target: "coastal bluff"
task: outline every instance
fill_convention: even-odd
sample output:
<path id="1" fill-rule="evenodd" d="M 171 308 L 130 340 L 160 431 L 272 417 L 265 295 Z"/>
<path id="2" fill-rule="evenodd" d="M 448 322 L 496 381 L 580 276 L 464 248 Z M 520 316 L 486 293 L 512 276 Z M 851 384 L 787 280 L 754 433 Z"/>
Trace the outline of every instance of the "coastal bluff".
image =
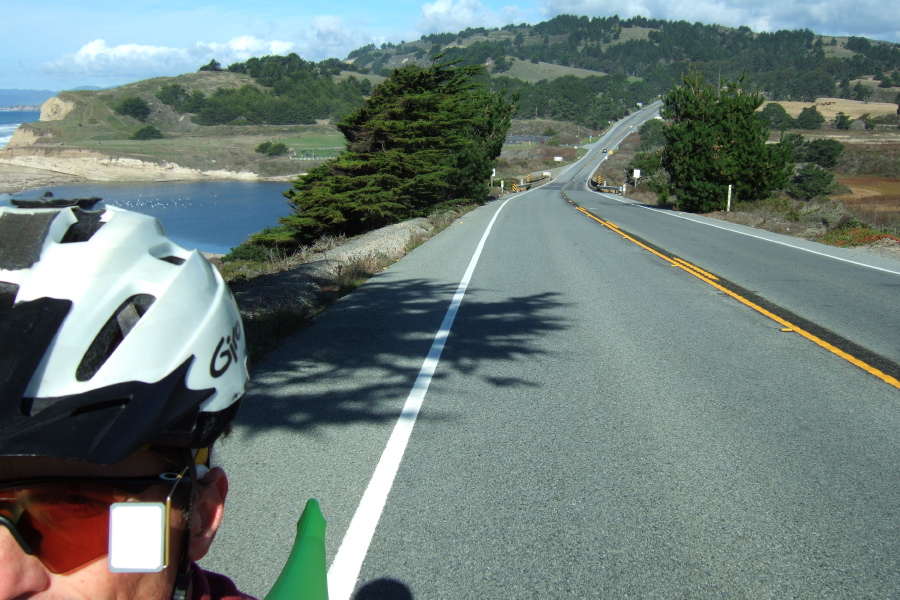
<path id="1" fill-rule="evenodd" d="M 260 143 L 289 135 L 295 137 L 304 133 L 297 126 L 288 132 L 269 127 L 202 127 L 190 123 L 190 115 L 171 114 L 173 110 L 145 94 L 153 111 L 148 121 L 163 131 L 164 140 L 134 140 L 133 133 L 146 124 L 113 110 L 118 98 L 127 93 L 144 94 L 138 91 L 107 91 L 109 98 L 98 92 L 64 92 L 45 101 L 40 108 L 40 120 L 19 126 L 4 149 L 0 150 L 0 193 L 14 193 L 30 189 L 77 182 L 155 182 L 229 180 L 249 182 L 258 181 L 292 181 L 310 164 L 292 161 L 287 157 L 271 158 L 254 151 Z"/>

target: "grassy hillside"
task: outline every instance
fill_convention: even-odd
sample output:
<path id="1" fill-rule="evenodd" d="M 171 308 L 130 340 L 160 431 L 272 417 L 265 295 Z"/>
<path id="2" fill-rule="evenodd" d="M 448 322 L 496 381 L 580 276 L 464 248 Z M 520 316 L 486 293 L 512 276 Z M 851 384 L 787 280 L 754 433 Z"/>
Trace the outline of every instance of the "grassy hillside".
<path id="1" fill-rule="evenodd" d="M 545 80 L 552 80 L 563 76 L 570 75 L 578 77 L 596 76 L 603 74 L 599 72 L 542 62 L 534 63 L 530 61 L 524 61 L 516 59 L 512 59 L 512 66 L 502 75 L 533 83 Z"/>
<path id="2" fill-rule="evenodd" d="M 92 150 L 109 156 L 133 158 L 158 163 L 171 162 L 184 167 L 208 170 L 251 171 L 263 176 L 296 175 L 322 160 L 293 160 L 291 156 L 271 157 L 255 152 L 256 147 L 267 141 L 280 141 L 293 148 L 295 156 L 314 155 L 322 159 L 334 154 L 336 148 L 344 148 L 344 138 L 333 125 L 326 123 L 311 125 L 239 125 L 201 126 L 193 123 L 191 114 L 180 114 L 158 100 L 155 95 L 166 84 L 179 83 L 189 91 L 198 90 L 209 96 L 218 88 L 238 88 L 247 84 L 256 85 L 249 75 L 226 72 L 196 72 L 173 77 L 153 78 L 102 91 L 61 92 L 57 98 L 71 108 L 62 120 L 36 122 L 22 126 L 40 139 L 32 147 L 46 153 L 62 147 Z M 144 99 L 152 109 L 146 123 L 115 112 L 114 108 L 125 98 L 134 96 Z M 131 140 L 135 131 L 148 124 L 157 127 L 165 137 L 159 140 Z"/>
<path id="3" fill-rule="evenodd" d="M 344 88 L 353 87 L 350 76 L 378 85 L 392 69 L 410 64 L 428 65 L 438 57 L 486 66 L 491 75 L 513 78 L 510 88 L 519 94 L 520 117 L 562 119 L 594 130 L 664 92 L 688 68 L 698 67 L 708 78 L 733 77 L 747 69 L 751 85 L 757 85 L 794 115 L 820 97 L 845 96 L 819 108 L 827 118 L 838 104 L 850 116 L 889 114 L 900 91 L 900 45 L 849 37 L 820 36 L 808 31 L 754 33 L 748 29 L 646 19 L 592 18 L 561 15 L 537 25 L 509 25 L 499 29 L 472 28 L 456 33 L 433 34 L 411 42 L 372 44 L 351 52 L 345 60 L 329 59 L 317 65 L 293 56 L 314 77 L 329 79 L 343 67 L 349 70 L 333 76 Z M 320 121 L 310 125 L 251 125 L 252 108 L 229 114 L 218 120 L 207 120 L 208 108 L 199 109 L 199 115 L 177 111 L 155 98 L 162 87 L 176 83 L 189 92 L 201 91 L 208 100 L 216 90 L 254 87 L 267 92 L 263 96 L 277 96 L 281 75 L 273 76 L 269 68 L 252 71 L 250 63 L 291 57 L 264 57 L 243 63 L 243 70 L 207 71 L 141 81 L 108 90 L 62 92 L 55 103 L 62 118 L 22 126 L 31 135 L 17 136 L 18 152 L 28 152 L 29 147 L 49 154 L 63 147 L 90 150 L 107 155 L 208 170 L 251 171 L 264 176 L 286 176 L 300 173 L 340 151 L 345 140 L 326 118 L 346 113 L 346 106 L 306 118 L 253 118 L 252 123 Z M 136 96 L 144 100 L 152 110 L 145 123 L 114 111 L 123 99 Z M 291 156 L 270 157 L 254 151 L 262 142 L 282 142 L 292 149 Z M 135 131 L 149 124 L 163 132 L 164 140 L 132 140 Z M 302 81 L 282 97 L 310 107 Z M 868 90 L 868 104 L 852 103 L 859 82 Z M 353 88 L 348 95 L 357 103 L 370 89 Z M 896 85 L 882 88 L 875 75 L 890 79 Z M 230 123 L 226 125 L 199 125 L 201 116 L 206 123 Z M 344 97 L 338 93 L 321 95 L 330 98 Z"/>

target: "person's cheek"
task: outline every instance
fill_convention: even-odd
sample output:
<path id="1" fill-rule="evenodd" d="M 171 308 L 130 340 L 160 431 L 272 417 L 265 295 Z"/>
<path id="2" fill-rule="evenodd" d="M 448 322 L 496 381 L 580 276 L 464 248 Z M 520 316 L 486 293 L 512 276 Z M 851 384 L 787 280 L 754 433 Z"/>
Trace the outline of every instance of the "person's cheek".
<path id="1" fill-rule="evenodd" d="M 0 600 L 9 600 L 19 598 L 28 598 L 45 590 L 51 585 L 51 575 L 42 564 L 34 557 L 26 554 L 5 527 L 0 527 Z"/>

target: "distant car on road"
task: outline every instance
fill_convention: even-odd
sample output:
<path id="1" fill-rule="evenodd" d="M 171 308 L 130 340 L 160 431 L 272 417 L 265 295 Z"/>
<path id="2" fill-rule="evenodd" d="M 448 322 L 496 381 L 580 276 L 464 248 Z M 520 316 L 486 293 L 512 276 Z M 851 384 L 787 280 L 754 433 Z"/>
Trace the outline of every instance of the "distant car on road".
<path id="1" fill-rule="evenodd" d="M 607 153 L 608 149 L 607 151 L 607 148 L 603 148 L 602 151 L 602 153 Z"/>

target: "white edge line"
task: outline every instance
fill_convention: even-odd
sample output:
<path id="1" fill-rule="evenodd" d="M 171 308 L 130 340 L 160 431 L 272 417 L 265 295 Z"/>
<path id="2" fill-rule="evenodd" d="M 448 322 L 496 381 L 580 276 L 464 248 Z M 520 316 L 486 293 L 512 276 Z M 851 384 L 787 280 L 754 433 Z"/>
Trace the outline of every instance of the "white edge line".
<path id="1" fill-rule="evenodd" d="M 898 271 L 865 263 L 837 256 L 827 253 L 807 248 L 797 245 L 773 239 L 768 237 L 747 232 L 717 224 L 700 220 L 675 212 L 659 211 L 660 214 L 682 219 L 698 224 L 720 229 L 726 231 L 776 244 L 843 262 L 896 275 L 900 275 L 900 271 Z M 608 198 L 618 202 L 650 210 L 650 207 L 626 199 L 622 199 L 606 194 L 601 194 Z"/>
<path id="2" fill-rule="evenodd" d="M 358 577 L 409 441 L 411 434 L 456 315 L 490 232 L 499 214 L 508 202 L 514 198 L 509 198 L 499 208 L 493 216 L 480 241 L 454 296 L 393 430 L 328 572 L 328 587 L 330 600 L 349 600 L 355 588 Z"/>

